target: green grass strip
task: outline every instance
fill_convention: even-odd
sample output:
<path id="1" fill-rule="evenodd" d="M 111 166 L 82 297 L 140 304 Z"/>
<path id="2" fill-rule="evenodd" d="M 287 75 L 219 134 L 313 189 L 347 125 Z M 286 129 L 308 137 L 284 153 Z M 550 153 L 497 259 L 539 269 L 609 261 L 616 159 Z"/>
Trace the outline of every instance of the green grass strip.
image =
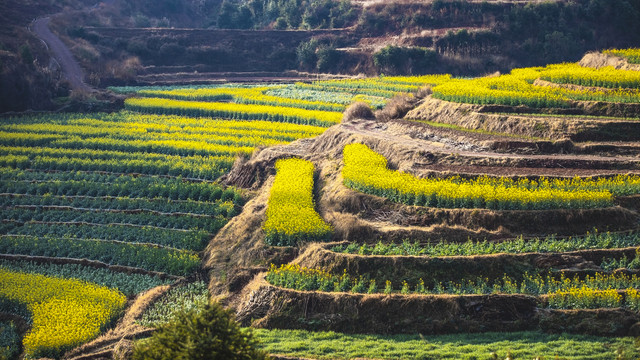
<path id="1" fill-rule="evenodd" d="M 360 358 L 383 359 L 451 359 L 462 360 L 504 358 L 510 353 L 512 359 L 532 359 L 538 357 L 547 359 L 594 360 L 614 359 L 620 352 L 629 359 L 636 358 L 639 354 L 634 345 L 634 339 L 630 337 L 612 338 L 563 334 L 547 334 L 536 332 L 492 333 L 441 335 L 436 336 L 406 335 L 383 336 L 379 335 L 352 335 L 333 332 L 313 332 L 301 330 L 277 330 L 255 329 L 254 334 L 261 344 L 263 349 L 272 354 L 319 359 L 347 359 Z"/>

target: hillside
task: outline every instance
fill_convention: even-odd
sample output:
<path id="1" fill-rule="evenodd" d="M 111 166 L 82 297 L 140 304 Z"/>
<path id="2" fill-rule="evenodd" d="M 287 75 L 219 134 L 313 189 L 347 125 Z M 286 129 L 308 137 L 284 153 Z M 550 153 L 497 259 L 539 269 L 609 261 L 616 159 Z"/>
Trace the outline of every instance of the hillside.
<path id="1" fill-rule="evenodd" d="M 67 10 L 53 17 L 52 28 L 69 47 L 85 71 L 85 81 L 91 86 L 102 88 L 113 85 L 147 85 L 185 82 L 203 83 L 231 78 L 310 78 L 309 73 L 353 75 L 450 73 L 456 75 L 475 76 L 520 66 L 531 66 L 564 61 L 577 61 L 584 52 L 604 48 L 638 46 L 640 6 L 632 0 L 560 2 L 506 1 L 497 2 L 451 1 L 416 2 L 412 1 L 382 2 L 311 1 L 308 8 L 301 7 L 295 0 L 205 2 L 169 0 L 151 3 L 140 1 L 114 1 L 97 4 L 77 2 L 50 7 L 40 6 L 34 11 L 27 11 L 35 2 L 18 5 L 7 2 L 5 33 L 0 41 L 7 49 L 2 79 L 6 102 L 1 108 L 8 110 L 51 108 L 68 103 L 68 89 L 60 75 L 58 66 L 49 60 L 42 45 L 23 29 L 31 19 L 24 19 L 24 15 L 11 16 L 12 12 L 30 13 L 36 16 L 57 13 L 65 6 Z"/>
<path id="2" fill-rule="evenodd" d="M 417 358 L 528 358 L 556 356 L 573 359 L 639 355 L 632 342 L 639 329 L 640 128 L 638 48 L 586 54 L 580 62 L 514 69 L 509 73 L 469 79 L 438 75 L 319 80 L 307 83 L 184 85 L 110 88 L 126 98 L 122 112 L 47 114 L 9 118 L 1 125 L 0 198 L 3 208 L 0 235 L 0 302 L 5 310 L 0 318 L 10 358 L 20 355 L 72 359 L 128 358 L 141 341 L 172 321 L 182 308 L 200 309 L 211 297 L 233 310 L 240 324 L 254 328 L 261 348 L 282 359 Z"/>
<path id="3" fill-rule="evenodd" d="M 234 328 L 248 344 L 277 360 L 380 359 L 639 359 L 640 315 L 640 47 L 628 47 L 640 41 L 640 4 L 637 0 L 517 1 L 416 1 L 253 0 L 247 1 L 113 0 L 97 3 L 69 0 L 60 2 L 27 1 L 0 5 L 2 86 L 0 152 L 0 359 L 133 360 L 150 357 L 211 358 L 221 344 L 216 334 L 222 328 Z M 234 321 L 203 319 L 213 301 L 223 306 Z"/>

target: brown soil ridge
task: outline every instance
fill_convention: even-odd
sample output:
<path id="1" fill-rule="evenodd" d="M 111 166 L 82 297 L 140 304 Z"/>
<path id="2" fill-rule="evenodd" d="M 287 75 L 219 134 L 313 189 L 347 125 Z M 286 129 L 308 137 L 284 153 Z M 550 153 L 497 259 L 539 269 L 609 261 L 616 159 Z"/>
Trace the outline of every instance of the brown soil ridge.
<path id="1" fill-rule="evenodd" d="M 501 169 L 505 175 L 519 174 L 517 166 L 530 161 L 538 162 L 539 168 L 527 168 L 522 175 L 566 176 L 615 174 L 613 170 L 590 170 L 571 168 L 545 168 L 559 159 L 569 162 L 584 159 L 612 162 L 612 158 L 574 155 L 534 156 L 514 155 L 464 150 L 453 145 L 412 138 L 407 133 L 417 131 L 414 127 L 403 122 L 381 122 L 369 120 L 352 120 L 332 127 L 319 137 L 295 141 L 287 145 L 271 147 L 255 153 L 251 159 L 239 159 L 223 180 L 226 184 L 251 189 L 257 193 L 245 206 L 241 214 L 230 221 L 209 244 L 204 254 L 204 268 L 211 273 L 210 289 L 214 296 L 234 298 L 257 272 L 273 263 L 277 265 L 289 262 L 299 254 L 297 248 L 267 246 L 264 242 L 263 223 L 276 161 L 281 158 L 300 157 L 314 162 L 318 173 L 316 191 L 317 211 L 335 227 L 334 240 L 349 240 L 363 242 L 376 242 L 380 239 L 398 241 L 408 238 L 430 241 L 445 237 L 451 240 L 465 241 L 470 237 L 494 240 L 526 234 L 536 235 L 559 234 L 582 234 L 592 230 L 594 226 L 612 231 L 628 229 L 636 226 L 638 216 L 634 211 L 620 207 L 599 209 L 532 211 L 497 211 L 482 209 L 432 209 L 393 203 L 386 199 L 353 191 L 343 185 L 340 173 L 344 145 L 352 143 L 364 143 L 387 158 L 392 169 L 413 173 L 418 177 L 471 170 L 493 173 L 495 169 Z"/>
<path id="2" fill-rule="evenodd" d="M 580 60 L 579 65 L 585 67 L 590 67 L 598 69 L 603 67 L 610 66 L 614 67 L 615 69 L 640 71 L 640 64 L 630 64 L 627 59 L 613 55 L 605 54 L 598 52 L 592 52 L 584 55 L 582 59 Z"/>
<path id="3" fill-rule="evenodd" d="M 263 279 L 254 281 L 237 312 L 238 318 L 243 324 L 261 328 L 298 329 L 330 331 L 365 334 L 399 334 L 416 333 L 425 334 L 468 333 L 494 331 L 517 331 L 536 330 L 579 333 L 593 335 L 623 336 L 634 335 L 637 331 L 640 314 L 626 309 L 566 310 L 544 309 L 543 299 L 534 296 L 497 294 L 487 295 L 400 295 L 336 293 L 297 291 L 273 286 Z"/>
<path id="4" fill-rule="evenodd" d="M 568 116 L 564 118 L 560 116 L 548 116 L 531 114 L 527 115 L 519 115 L 515 113 L 534 113 L 536 109 L 517 107 L 509 107 L 494 105 L 478 105 L 448 102 L 427 96 L 419 106 L 407 113 L 404 119 L 410 119 L 424 120 L 459 126 L 463 128 L 502 133 L 555 140 L 569 139 L 573 141 L 640 141 L 640 121 L 635 120 L 596 118 Z M 600 116 L 614 116 L 623 111 L 626 115 L 627 107 L 633 106 L 632 113 L 637 115 L 640 111 L 640 104 L 624 104 L 589 102 L 580 102 L 579 105 L 587 112 Z M 577 109 L 578 114 L 583 110 Z"/>
<path id="5" fill-rule="evenodd" d="M 500 279 L 504 274 L 520 282 L 525 273 L 533 274 L 539 271 L 561 271 L 565 270 L 578 271 L 590 270 L 604 272 L 598 265 L 606 258 L 634 258 L 638 247 L 619 249 L 600 249 L 573 251 L 560 253 L 545 253 L 499 254 L 464 256 L 444 256 L 440 257 L 422 256 L 382 256 L 339 253 L 330 250 L 333 246 L 349 244 L 344 242 L 329 244 L 312 244 L 293 262 L 307 268 L 321 269 L 330 273 L 340 275 L 345 271 L 349 274 L 367 274 L 379 284 L 383 284 L 388 280 L 397 286 L 406 280 L 412 287 L 422 279 L 427 287 L 433 287 L 440 282 L 445 283 L 449 281 L 458 282 L 469 279 L 481 278 Z"/>
<path id="6" fill-rule="evenodd" d="M 257 190 L 268 176 L 273 173 L 273 165 L 277 159 L 289 157 L 301 157 L 316 162 L 319 166 L 326 158 L 341 159 L 344 146 L 353 143 L 364 143 L 387 158 L 391 167 L 398 170 L 412 173 L 419 177 L 431 175 L 435 172 L 448 172 L 476 174 L 499 175 L 558 176 L 570 177 L 607 175 L 632 172 L 640 174 L 640 158 L 636 157 L 563 154 L 544 155 L 518 154 L 511 154 L 489 151 L 452 141 L 434 141 L 414 136 L 418 132 L 428 133 L 429 130 L 420 124 L 403 121 L 380 122 L 373 120 L 352 120 L 333 126 L 316 138 L 299 140 L 287 145 L 271 147 L 260 151 L 248 160 L 238 161 L 227 176 L 222 179 L 225 184 Z M 454 111 L 453 117 L 458 117 L 456 104 L 443 102 L 435 99 L 428 99 L 438 104 L 442 104 Z M 517 168 L 526 168 L 523 172 Z"/>

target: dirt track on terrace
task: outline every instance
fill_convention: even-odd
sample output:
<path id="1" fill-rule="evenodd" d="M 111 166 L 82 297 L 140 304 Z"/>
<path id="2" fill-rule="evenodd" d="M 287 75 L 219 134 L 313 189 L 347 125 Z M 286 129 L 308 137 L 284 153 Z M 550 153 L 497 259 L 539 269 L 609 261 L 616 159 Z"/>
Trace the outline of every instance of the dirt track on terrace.
<path id="1" fill-rule="evenodd" d="M 75 59 L 67 46 L 49 29 L 50 17 L 38 18 L 33 23 L 33 31 L 42 41 L 46 43 L 52 55 L 59 64 L 65 77 L 69 82 L 72 89 L 77 91 L 86 92 L 92 92 L 92 88 L 83 82 L 84 75 L 83 70 Z"/>

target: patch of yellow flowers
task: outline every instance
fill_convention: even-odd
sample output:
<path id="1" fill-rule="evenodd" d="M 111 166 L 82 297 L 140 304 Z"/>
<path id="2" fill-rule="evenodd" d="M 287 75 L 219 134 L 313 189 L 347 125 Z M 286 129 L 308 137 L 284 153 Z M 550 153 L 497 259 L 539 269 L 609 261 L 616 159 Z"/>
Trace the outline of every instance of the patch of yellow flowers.
<path id="1" fill-rule="evenodd" d="M 147 113 L 170 114 L 196 117 L 202 116 L 228 118 L 239 120 L 264 120 L 323 126 L 330 126 L 339 123 L 342 117 L 341 113 L 337 112 L 314 110 L 309 110 L 289 107 L 261 105 L 254 105 L 230 103 L 187 101 L 159 98 L 130 98 L 125 101 L 125 109 Z"/>
<path id="2" fill-rule="evenodd" d="M 640 48 L 630 48 L 628 49 L 612 49 L 603 51 L 603 53 L 617 56 L 625 58 L 631 63 L 640 64 Z"/>
<path id="3" fill-rule="evenodd" d="M 23 340 L 23 344 L 26 355 L 30 358 L 47 357 L 56 357 L 65 351 L 88 341 L 98 336 L 101 330 L 120 314 L 126 303 L 126 297 L 118 291 L 78 280 L 66 279 L 9 271 L 0 268 L 0 298 L 12 302 L 24 305 L 31 314 L 32 320 L 32 327 Z"/>
<path id="4" fill-rule="evenodd" d="M 308 161 L 294 158 L 278 160 L 275 165 L 277 173 L 271 190 L 266 212 L 266 220 L 263 227 L 266 235 L 265 239 L 268 244 L 276 246 L 293 246 L 302 241 L 322 241 L 330 238 L 332 229 L 330 225 L 325 222 L 315 210 L 315 204 L 313 196 L 314 180 L 314 164 Z"/>
<path id="5" fill-rule="evenodd" d="M 622 293 L 617 290 L 612 288 L 604 290 L 596 289 L 584 285 L 580 287 L 575 287 L 565 290 L 559 290 L 549 295 L 548 300 L 549 306 L 553 308 L 574 309 L 611 308 L 620 307 L 624 304 Z M 627 296 L 631 301 L 628 305 L 633 308 L 633 296 L 638 294 L 636 289 L 631 288 L 627 290 Z"/>
<path id="6" fill-rule="evenodd" d="M 581 179 L 553 180 L 543 179 L 536 181 L 526 179 L 516 180 L 500 177 L 480 177 L 470 180 L 457 177 L 451 178 L 418 178 L 411 174 L 389 170 L 385 158 L 362 144 L 349 144 L 343 150 L 344 165 L 342 175 L 346 186 L 359 191 L 388 198 L 395 201 L 411 205 L 452 208 L 478 208 L 527 210 L 536 209 L 565 208 L 587 208 L 611 206 L 613 201 L 611 192 L 597 189 L 592 186 L 593 181 L 585 181 L 583 188 Z"/>
<path id="7" fill-rule="evenodd" d="M 570 107 L 573 101 L 597 101 L 631 103 L 640 103 L 640 74 L 635 71 L 618 70 L 609 67 L 600 69 L 584 68 L 576 64 L 556 64 L 545 67 L 538 67 L 515 69 L 509 74 L 493 77 L 488 77 L 472 79 L 452 79 L 433 88 L 433 97 L 448 101 L 478 104 L 494 104 L 512 106 L 525 105 L 531 107 L 548 107 L 557 108 Z M 559 87 L 539 86 L 533 84 L 536 79 L 544 79 L 556 83 L 566 83 L 587 86 L 608 87 L 614 89 L 571 89 Z"/>

